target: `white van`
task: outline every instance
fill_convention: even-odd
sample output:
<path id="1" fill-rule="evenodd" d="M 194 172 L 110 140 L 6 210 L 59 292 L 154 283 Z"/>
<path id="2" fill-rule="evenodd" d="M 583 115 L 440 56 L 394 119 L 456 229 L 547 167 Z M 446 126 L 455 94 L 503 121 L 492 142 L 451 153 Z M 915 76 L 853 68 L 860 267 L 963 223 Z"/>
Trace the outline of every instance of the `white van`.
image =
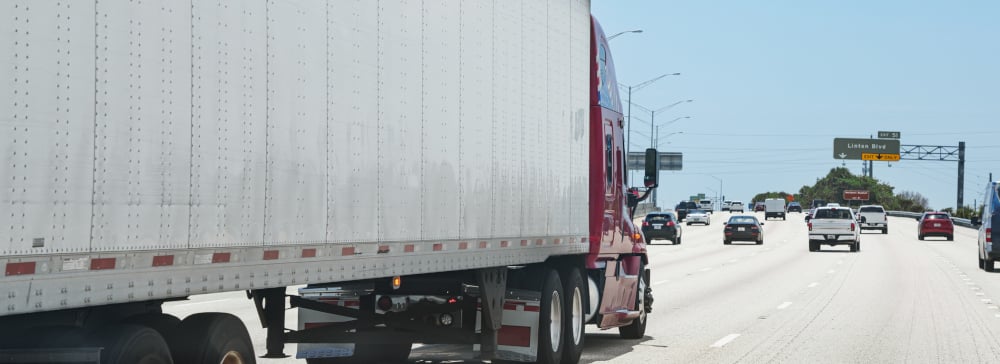
<path id="1" fill-rule="evenodd" d="M 786 219 L 785 214 L 785 200 L 780 198 L 769 198 L 764 201 L 765 207 L 765 220 L 772 217 L 777 218 Z"/>
<path id="2" fill-rule="evenodd" d="M 981 217 L 971 219 L 974 224 L 980 224 L 978 233 L 979 267 L 988 272 L 995 272 L 995 261 L 1000 259 L 1000 250 L 993 245 L 992 236 L 992 226 L 1000 226 L 1000 180 L 988 183 L 984 200 L 984 207 Z"/>
<path id="3" fill-rule="evenodd" d="M 711 200 L 700 200 L 699 203 L 699 209 L 704 210 L 710 213 L 714 210 L 713 207 L 713 201 Z"/>

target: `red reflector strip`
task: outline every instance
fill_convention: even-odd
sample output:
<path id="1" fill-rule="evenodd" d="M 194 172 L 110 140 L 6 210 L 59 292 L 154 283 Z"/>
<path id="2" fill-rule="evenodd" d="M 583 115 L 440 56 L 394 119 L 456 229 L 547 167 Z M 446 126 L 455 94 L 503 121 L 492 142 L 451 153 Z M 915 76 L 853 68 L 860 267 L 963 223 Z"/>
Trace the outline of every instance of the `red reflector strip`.
<path id="1" fill-rule="evenodd" d="M 555 239 L 554 240 L 554 244 L 559 244 L 561 243 L 561 239 L 557 239 L 559 238 Z"/>
<path id="2" fill-rule="evenodd" d="M 404 252 L 410 253 L 415 251 L 415 248 L 413 244 L 408 244 L 404 246 Z"/>
<path id="3" fill-rule="evenodd" d="M 323 327 L 328 326 L 334 324 L 331 322 L 318 322 L 312 323 L 306 322 L 308 323 L 303 323 L 303 328 L 305 329 L 309 329 Z"/>
<path id="4" fill-rule="evenodd" d="M 316 249 L 314 248 L 309 248 L 307 249 L 302 249 L 302 255 L 301 253 L 302 258 L 311 258 L 316 257 Z"/>
<path id="5" fill-rule="evenodd" d="M 17 263 L 6 263 L 5 276 L 20 275 L 30 275 L 35 273 L 36 266 L 36 262 L 21 262 Z"/>
<path id="6" fill-rule="evenodd" d="M 528 245 L 528 241 L 526 240 L 521 240 L 520 245 L 522 246 L 526 246 Z"/>
<path id="7" fill-rule="evenodd" d="M 174 263 L 174 255 L 163 255 L 161 256 L 153 256 L 152 267 L 167 266 L 172 266 Z"/>
<path id="8" fill-rule="evenodd" d="M 481 241 L 479 244 L 479 248 L 482 249 L 486 249 L 488 247 L 488 243 L 485 241 Z"/>
<path id="9" fill-rule="evenodd" d="M 91 260 L 90 270 L 101 270 L 114 269 L 116 264 L 116 258 L 96 258 Z"/>
<path id="10" fill-rule="evenodd" d="M 267 250 L 263 252 L 263 260 L 274 260 L 278 259 L 280 254 L 278 250 Z"/>
<path id="11" fill-rule="evenodd" d="M 504 248 L 508 247 L 509 243 L 508 241 L 501 241 L 501 247 Z"/>
<path id="12" fill-rule="evenodd" d="M 459 246 L 459 250 L 466 250 L 468 247 L 468 242 L 460 242 Z"/>
<path id="13" fill-rule="evenodd" d="M 343 247 L 342 250 L 341 255 L 344 256 L 348 256 L 355 255 L 355 248 L 353 247 Z"/>
<path id="14" fill-rule="evenodd" d="M 380 245 L 378 249 L 377 254 L 386 254 L 390 252 L 390 247 L 387 245 Z"/>
<path id="15" fill-rule="evenodd" d="M 589 240 L 585 237 L 583 238 L 581 238 L 580 241 L 581 243 L 585 243 Z"/>
<path id="16" fill-rule="evenodd" d="M 525 347 L 530 347 L 531 337 L 531 328 L 526 326 L 517 326 L 503 325 L 498 332 L 497 341 L 498 346 L 499 345 Z"/>
<path id="17" fill-rule="evenodd" d="M 540 312 L 540 306 L 535 306 L 529 305 L 522 303 L 504 303 L 503 310 L 517 310 L 521 306 L 522 311 L 533 312 Z"/>
<path id="18" fill-rule="evenodd" d="M 536 245 L 543 245 L 544 241 L 543 239 L 536 239 L 535 244 Z"/>
<path id="19" fill-rule="evenodd" d="M 433 246 L 433 251 L 439 251 L 443 250 L 443 244 L 439 243 L 435 243 Z"/>
<path id="20" fill-rule="evenodd" d="M 231 253 L 227 252 L 223 252 L 225 253 L 214 253 L 212 257 L 212 263 L 226 263 L 230 262 L 231 257 Z"/>

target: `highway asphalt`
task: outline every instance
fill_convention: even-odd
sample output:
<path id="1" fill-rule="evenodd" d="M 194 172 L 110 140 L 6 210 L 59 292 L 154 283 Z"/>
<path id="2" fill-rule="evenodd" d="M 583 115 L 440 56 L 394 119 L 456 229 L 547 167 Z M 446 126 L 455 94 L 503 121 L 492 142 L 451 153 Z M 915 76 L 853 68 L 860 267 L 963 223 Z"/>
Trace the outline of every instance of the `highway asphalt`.
<path id="1" fill-rule="evenodd" d="M 603 331 L 589 326 L 582 363 L 803 363 L 885 363 L 906 362 L 983 363 L 1000 361 L 1000 274 L 987 273 L 977 268 L 976 230 L 957 227 L 954 242 L 935 237 L 919 242 L 914 219 L 891 217 L 887 236 L 873 230 L 863 232 L 861 252 L 851 254 L 846 246 L 823 247 L 821 252 L 808 252 L 804 214 L 792 213 L 786 221 L 766 220 L 764 245 L 736 242 L 731 246 L 722 244 L 722 223 L 731 214 L 717 211 L 710 226 L 683 226 L 682 245 L 670 245 L 668 241 L 655 241 L 649 246 L 655 302 L 644 340 L 630 341 L 618 338 L 617 330 Z M 241 317 L 250 329 L 258 355 L 264 354 L 264 333 L 251 303 L 242 292 L 195 296 L 192 300 L 167 304 L 165 310 L 180 317 L 197 312 L 213 311 L 230 312 Z M 302 362 L 291 359 L 259 359 L 260 364 Z M 288 327 L 295 324 L 295 310 L 288 310 Z M 443 357 L 410 362 L 452 362 Z M 294 353 L 294 345 L 287 346 L 286 353 Z"/>

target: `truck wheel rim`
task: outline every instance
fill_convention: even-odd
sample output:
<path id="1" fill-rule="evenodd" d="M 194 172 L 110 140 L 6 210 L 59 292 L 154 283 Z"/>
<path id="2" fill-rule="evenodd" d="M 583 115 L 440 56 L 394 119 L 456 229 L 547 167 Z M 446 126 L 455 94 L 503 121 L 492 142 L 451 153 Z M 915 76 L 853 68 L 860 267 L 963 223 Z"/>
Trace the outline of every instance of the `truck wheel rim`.
<path id="1" fill-rule="evenodd" d="M 562 308 L 561 299 L 558 292 L 553 291 L 551 295 L 550 312 L 550 338 L 551 348 L 553 352 L 558 352 L 561 343 L 562 321 Z"/>
<path id="2" fill-rule="evenodd" d="M 572 325 L 574 344 L 579 344 L 583 335 L 582 330 L 583 313 L 582 304 L 582 295 L 578 286 L 574 290 L 571 316 L 572 314 Z"/>
<path id="3" fill-rule="evenodd" d="M 223 357 L 220 361 L 220 364 L 241 364 L 245 363 L 244 359 L 243 359 L 241 354 L 236 351 L 228 351 Z"/>

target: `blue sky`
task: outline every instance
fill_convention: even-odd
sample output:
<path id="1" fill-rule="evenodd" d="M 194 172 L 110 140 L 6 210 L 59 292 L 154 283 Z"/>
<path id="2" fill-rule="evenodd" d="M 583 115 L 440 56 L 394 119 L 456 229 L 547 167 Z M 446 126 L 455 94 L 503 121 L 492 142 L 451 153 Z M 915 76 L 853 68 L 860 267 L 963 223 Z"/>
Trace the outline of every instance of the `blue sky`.
<path id="1" fill-rule="evenodd" d="M 694 99 L 656 115 L 657 124 L 690 115 L 660 130 L 660 137 L 672 132 L 684 132 L 660 140 L 660 150 L 684 153 L 684 170 L 662 173 L 658 204 L 671 207 L 679 201 L 699 192 L 714 195 L 720 180 L 726 199 L 747 201 L 758 192 L 775 191 L 797 192 L 802 185 L 810 185 L 843 162 L 832 159 L 832 144 L 835 137 L 866 138 L 880 130 L 901 131 L 901 144 L 957 146 L 959 141 L 966 141 L 965 204 L 981 199 L 990 171 L 1000 181 L 1000 1 L 986 0 L 950 1 L 893 0 L 865 1 L 652 1 L 593 0 L 592 11 L 608 35 L 639 28 L 644 33 L 623 35 L 610 41 L 620 83 L 635 85 L 665 73 L 679 72 L 683 75 L 667 77 L 633 94 L 631 102 L 656 110 L 679 100 Z M 874 176 L 896 187 L 896 191 L 921 192 L 938 209 L 956 205 L 957 162 L 905 161 L 875 163 Z M 632 151 L 649 147 L 649 115 L 632 108 Z M 860 175 L 862 161 L 847 161 L 845 166 Z"/>

